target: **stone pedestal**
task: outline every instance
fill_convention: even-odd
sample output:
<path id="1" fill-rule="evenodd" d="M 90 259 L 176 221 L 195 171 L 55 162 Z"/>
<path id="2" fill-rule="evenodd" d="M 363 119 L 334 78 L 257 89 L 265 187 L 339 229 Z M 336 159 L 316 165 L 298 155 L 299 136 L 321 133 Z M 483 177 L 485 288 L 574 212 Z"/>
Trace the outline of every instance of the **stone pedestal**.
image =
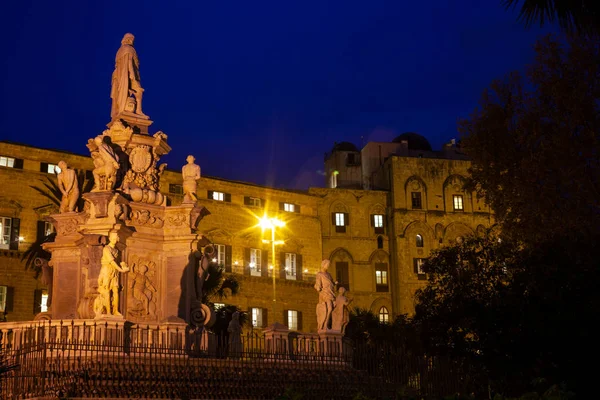
<path id="1" fill-rule="evenodd" d="M 123 111 L 118 115 L 109 123 L 107 125 L 109 128 L 117 121 L 123 122 L 132 128 L 135 133 L 144 134 L 148 134 L 148 127 L 153 123 L 148 116 L 136 114 L 132 112 L 128 111 Z"/>
<path id="2" fill-rule="evenodd" d="M 343 357 L 344 353 L 344 341 L 343 339 L 344 335 L 340 331 L 326 330 L 322 330 L 318 332 L 319 338 L 319 353 L 323 356 L 334 359 L 339 359 Z"/>
<path id="3" fill-rule="evenodd" d="M 277 322 L 264 329 L 265 341 L 265 351 L 274 357 L 279 357 L 286 358 L 290 351 L 290 345 L 289 336 L 290 332 L 288 327 Z"/>

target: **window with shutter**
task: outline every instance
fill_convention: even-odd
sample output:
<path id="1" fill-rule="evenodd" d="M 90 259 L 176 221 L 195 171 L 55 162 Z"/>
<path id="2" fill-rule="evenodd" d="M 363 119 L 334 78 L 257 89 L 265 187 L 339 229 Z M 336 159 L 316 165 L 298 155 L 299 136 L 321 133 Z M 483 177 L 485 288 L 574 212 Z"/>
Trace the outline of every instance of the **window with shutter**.
<path id="1" fill-rule="evenodd" d="M 421 258 L 415 258 L 413 259 L 414 265 L 414 272 L 418 275 L 418 279 L 420 280 L 424 280 L 426 279 L 426 275 L 424 269 L 423 271 L 423 266 L 425 259 Z"/>
<path id="2" fill-rule="evenodd" d="M 7 286 L 0 286 L 0 312 L 4 312 L 6 308 L 7 298 L 8 294 L 8 290 Z"/>
<path id="3" fill-rule="evenodd" d="M 338 262 L 340 261 L 336 262 L 336 279 L 338 282 L 338 288 L 343 286 L 346 290 L 350 291 L 349 280 L 349 273 L 348 262 Z"/>
<path id="4" fill-rule="evenodd" d="M 11 244 L 12 224 L 12 218 L 6 217 L 0 217 L 0 249 L 9 249 Z"/>
<path id="5" fill-rule="evenodd" d="M 264 326 L 263 319 L 263 309 L 261 308 L 252 307 L 251 310 L 250 315 L 251 313 L 251 319 L 252 327 L 257 328 L 261 328 Z"/>
<path id="6" fill-rule="evenodd" d="M 384 228 L 383 215 L 379 214 L 374 214 L 376 215 L 372 215 L 372 221 L 374 228 L 374 233 L 377 234 L 383 234 L 384 232 Z"/>
<path id="7" fill-rule="evenodd" d="M 337 213 L 332 213 L 332 222 L 335 227 L 337 233 L 344 233 L 346 232 L 347 218 L 347 213 L 335 212 Z"/>
<path id="8" fill-rule="evenodd" d="M 296 280 L 297 274 L 296 254 L 292 253 L 285 253 L 285 262 L 284 266 L 285 272 L 285 278 L 289 280 Z"/>
<path id="9" fill-rule="evenodd" d="M 412 209 L 422 209 L 422 201 L 421 192 L 411 192 L 411 201 Z"/>
<path id="10" fill-rule="evenodd" d="M 286 314 L 287 320 L 287 325 L 289 329 L 290 330 L 294 330 L 294 331 L 298 330 L 298 311 L 296 310 L 287 310 L 287 316 Z"/>
<path id="11" fill-rule="evenodd" d="M 16 168 L 15 167 L 15 158 L 3 156 L 0 156 L 0 167 Z"/>
<path id="12" fill-rule="evenodd" d="M 376 283 L 376 292 L 389 292 L 388 273 L 388 265 L 385 263 L 375 263 Z"/>
<path id="13" fill-rule="evenodd" d="M 269 255 L 267 250 L 262 250 L 261 260 L 262 264 L 261 269 L 261 275 L 264 277 L 268 277 L 269 271 L 268 265 L 269 259 Z"/>
<path id="14" fill-rule="evenodd" d="M 262 254 L 262 250 L 258 249 L 251 248 L 249 254 L 249 260 L 250 274 L 253 276 L 262 276 L 262 259 L 261 261 Z"/>
<path id="15" fill-rule="evenodd" d="M 12 218 L 11 221 L 12 226 L 11 227 L 11 232 L 9 249 L 12 250 L 18 250 L 20 235 L 19 237 L 20 229 L 20 219 L 18 218 Z"/>

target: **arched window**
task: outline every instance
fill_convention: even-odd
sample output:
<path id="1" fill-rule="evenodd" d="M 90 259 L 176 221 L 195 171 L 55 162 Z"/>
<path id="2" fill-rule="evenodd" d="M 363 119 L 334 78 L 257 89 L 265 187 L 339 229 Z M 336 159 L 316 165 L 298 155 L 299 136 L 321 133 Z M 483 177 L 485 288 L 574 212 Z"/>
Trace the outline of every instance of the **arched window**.
<path id="1" fill-rule="evenodd" d="M 380 309 L 378 314 L 379 320 L 382 323 L 389 323 L 389 313 L 388 309 L 384 306 L 383 305 Z"/>
<path id="2" fill-rule="evenodd" d="M 424 245 L 423 239 L 422 235 L 418 234 L 416 236 L 416 247 L 423 247 Z"/>
<path id="3" fill-rule="evenodd" d="M 383 238 L 382 236 L 378 236 L 377 239 L 377 248 L 379 249 L 383 249 Z"/>

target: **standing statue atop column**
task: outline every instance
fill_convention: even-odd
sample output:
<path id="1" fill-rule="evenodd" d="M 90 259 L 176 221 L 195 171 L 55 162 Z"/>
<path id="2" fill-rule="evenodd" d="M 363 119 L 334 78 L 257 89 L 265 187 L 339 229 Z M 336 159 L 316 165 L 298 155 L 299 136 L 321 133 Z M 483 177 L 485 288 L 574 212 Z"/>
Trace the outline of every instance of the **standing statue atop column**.
<path id="1" fill-rule="evenodd" d="M 61 171 L 57 176 L 58 186 L 62 194 L 62 197 L 60 207 L 60 213 L 72 212 L 75 211 L 76 205 L 79 198 L 79 189 L 77 176 L 75 170 L 69 169 L 65 161 L 61 161 L 57 164 Z"/>
<path id="2" fill-rule="evenodd" d="M 134 34 L 126 33 L 121 42 L 121 46 L 116 54 L 115 65 L 115 69 L 112 76 L 112 85 L 111 94 L 112 102 L 111 117 L 114 121 L 123 111 L 128 111 L 136 114 L 145 117 L 142 111 L 142 95 L 144 91 L 140 83 L 139 64 L 137 53 L 133 46 L 134 38 Z M 129 98 L 135 96 L 135 101 Z M 130 106 L 134 103 L 133 107 Z"/>
<path id="3" fill-rule="evenodd" d="M 119 272 L 124 273 L 129 271 L 127 264 L 120 260 L 119 250 L 115 247 L 119 240 L 118 234 L 112 231 L 109 235 L 109 243 L 104 246 L 101 261 L 101 267 L 98 279 L 98 290 L 99 294 L 94 303 L 94 311 L 97 317 L 105 314 L 115 316 L 122 316 L 118 310 L 119 306 Z"/>
<path id="4" fill-rule="evenodd" d="M 184 203 L 188 203 L 190 202 L 194 203 L 198 200 L 196 192 L 197 190 L 197 181 L 201 176 L 201 170 L 199 166 L 194 163 L 195 159 L 192 155 L 188 155 L 187 160 L 188 164 L 182 167 L 182 171 L 183 181 Z"/>
<path id="5" fill-rule="evenodd" d="M 331 328 L 331 317 L 333 309 L 335 297 L 334 289 L 337 282 L 334 282 L 328 270 L 330 264 L 330 260 L 323 260 L 321 264 L 321 271 L 316 274 L 316 282 L 314 286 L 319 293 L 319 302 L 316 307 L 317 321 L 317 326 L 318 330 L 326 330 Z"/>

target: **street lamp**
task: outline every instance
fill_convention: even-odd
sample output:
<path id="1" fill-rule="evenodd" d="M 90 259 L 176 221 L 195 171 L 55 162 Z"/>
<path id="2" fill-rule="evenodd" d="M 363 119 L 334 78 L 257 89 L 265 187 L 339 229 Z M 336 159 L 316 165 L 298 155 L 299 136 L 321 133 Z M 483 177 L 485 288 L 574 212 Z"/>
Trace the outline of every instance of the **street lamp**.
<path id="1" fill-rule="evenodd" d="M 277 245 L 283 244 L 285 242 L 280 240 L 278 241 L 275 240 L 275 234 L 276 228 L 285 226 L 285 222 L 282 221 L 276 218 L 268 218 L 264 215 L 260 220 L 259 224 L 263 231 L 267 229 L 271 229 L 271 240 L 263 239 L 263 243 L 271 243 L 272 251 L 272 270 L 273 292 L 273 315 L 275 315 L 276 289 L 276 274 L 275 247 Z"/>

